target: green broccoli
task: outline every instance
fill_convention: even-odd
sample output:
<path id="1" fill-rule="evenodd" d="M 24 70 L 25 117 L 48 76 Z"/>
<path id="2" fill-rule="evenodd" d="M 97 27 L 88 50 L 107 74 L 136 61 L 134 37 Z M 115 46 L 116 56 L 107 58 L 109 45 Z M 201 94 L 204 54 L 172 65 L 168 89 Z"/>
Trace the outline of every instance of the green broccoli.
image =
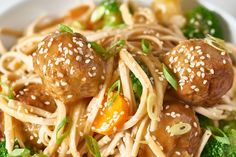
<path id="1" fill-rule="evenodd" d="M 226 157 L 225 155 L 225 151 L 228 146 L 228 145 L 221 142 L 220 142 L 214 138 L 212 137 L 211 137 L 204 148 L 203 153 L 202 151 L 201 157 Z"/>
<path id="2" fill-rule="evenodd" d="M 5 147 L 6 143 L 5 139 L 4 141 L 0 141 L 0 157 L 7 157 L 8 152 L 7 151 Z"/>
<path id="3" fill-rule="evenodd" d="M 222 26 L 221 27 L 220 22 L 215 12 L 209 10 L 204 7 L 200 6 L 199 6 L 194 9 L 186 14 L 187 22 L 183 29 L 183 32 L 186 37 L 190 39 L 193 38 L 205 38 L 207 34 L 209 34 L 215 37 L 223 39 L 224 38 Z"/>

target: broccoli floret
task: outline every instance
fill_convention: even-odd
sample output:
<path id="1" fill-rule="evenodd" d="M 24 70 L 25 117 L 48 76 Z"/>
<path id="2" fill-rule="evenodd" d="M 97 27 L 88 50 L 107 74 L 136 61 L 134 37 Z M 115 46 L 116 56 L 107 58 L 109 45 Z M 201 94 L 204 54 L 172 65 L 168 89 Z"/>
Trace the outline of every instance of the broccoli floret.
<path id="1" fill-rule="evenodd" d="M 211 137 L 204 148 L 203 153 L 202 151 L 201 157 L 226 157 L 225 154 L 225 150 L 227 149 L 228 145 L 225 144 L 220 142 L 214 138 L 212 137 Z"/>
<path id="2" fill-rule="evenodd" d="M 7 157 L 8 152 L 7 151 L 5 147 L 6 143 L 5 139 L 4 141 L 0 141 L 0 157 Z"/>
<path id="3" fill-rule="evenodd" d="M 186 14 L 187 21 L 185 27 L 183 28 L 183 32 L 186 37 L 190 39 L 193 38 L 205 38 L 207 34 L 209 34 L 215 37 L 223 39 L 223 30 L 219 20 L 215 12 L 209 10 L 204 7 L 200 6 L 199 6 L 194 9 Z"/>

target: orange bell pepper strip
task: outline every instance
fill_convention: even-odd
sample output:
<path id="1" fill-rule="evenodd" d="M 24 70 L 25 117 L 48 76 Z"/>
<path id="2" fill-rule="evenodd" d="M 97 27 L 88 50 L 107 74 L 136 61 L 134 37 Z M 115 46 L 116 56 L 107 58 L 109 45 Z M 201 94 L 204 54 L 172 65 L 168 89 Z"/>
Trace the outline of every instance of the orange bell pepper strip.
<path id="1" fill-rule="evenodd" d="M 123 96 L 119 95 L 118 96 L 112 104 L 108 106 L 106 102 L 108 100 L 105 98 L 102 105 L 102 108 L 100 108 L 98 113 L 93 124 L 94 128 L 94 131 L 100 134 L 107 135 L 109 135 L 116 132 L 118 129 L 122 127 L 124 123 L 128 120 L 129 114 L 129 105 L 128 103 Z"/>

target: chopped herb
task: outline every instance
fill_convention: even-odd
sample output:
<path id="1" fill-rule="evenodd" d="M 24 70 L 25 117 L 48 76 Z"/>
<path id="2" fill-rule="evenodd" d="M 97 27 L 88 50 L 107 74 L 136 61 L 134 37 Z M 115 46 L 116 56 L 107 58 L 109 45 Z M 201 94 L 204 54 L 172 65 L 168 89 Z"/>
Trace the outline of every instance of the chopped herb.
<path id="1" fill-rule="evenodd" d="M 35 154 L 31 157 L 49 157 L 46 155 L 41 153 L 39 154 Z"/>
<path id="2" fill-rule="evenodd" d="M 101 157 L 101 155 L 98 144 L 96 140 L 97 139 L 92 138 L 94 137 L 88 135 L 84 135 L 85 143 L 86 141 L 86 146 L 90 153 L 93 157 Z"/>
<path id="3" fill-rule="evenodd" d="M 106 49 L 99 44 L 95 42 L 89 42 L 93 50 L 104 59 L 108 58 L 107 57 L 107 53 Z"/>
<path id="4" fill-rule="evenodd" d="M 216 49 L 223 52 L 231 53 L 231 50 L 227 48 L 227 47 L 224 40 L 214 37 L 209 34 L 208 34 L 206 38 L 205 37 L 205 42 L 207 43 Z"/>
<path id="5" fill-rule="evenodd" d="M 71 128 L 71 120 L 69 118 L 65 117 L 59 124 L 57 127 L 56 132 L 56 143 L 59 144 L 69 135 Z M 58 134 L 62 128 L 66 126 L 68 124 L 69 125 L 68 128 L 64 134 L 63 134 L 59 137 L 58 138 Z"/>
<path id="6" fill-rule="evenodd" d="M 17 149 L 14 149 L 9 155 L 8 153 L 8 157 L 29 157 L 30 155 L 30 150 L 29 150 L 25 148 L 21 148 Z"/>
<path id="7" fill-rule="evenodd" d="M 152 49 L 149 41 L 145 39 L 142 39 L 141 41 L 141 45 L 142 49 L 145 54 L 149 54 L 151 50 Z"/>
<path id="8" fill-rule="evenodd" d="M 191 129 L 192 128 L 190 124 L 182 122 L 180 122 L 170 127 L 170 132 L 171 134 L 176 136 L 181 135 L 188 133 Z"/>
<path id="9" fill-rule="evenodd" d="M 121 51 L 120 50 L 125 44 L 125 40 L 118 40 L 118 41 L 112 44 L 110 48 L 106 49 L 102 46 L 98 44 L 95 42 L 89 42 L 93 50 L 105 60 L 113 56 L 117 53 Z"/>
<path id="10" fill-rule="evenodd" d="M 105 12 L 105 8 L 102 4 L 101 6 L 98 6 L 93 12 L 91 16 L 90 22 L 91 21 L 93 23 L 97 22 L 98 21 L 104 16 Z"/>
<path id="11" fill-rule="evenodd" d="M 61 32 L 64 32 L 73 33 L 73 30 L 69 27 L 63 24 L 59 24 L 58 27 Z"/>
<path id="12" fill-rule="evenodd" d="M 0 82 L 0 84 L 2 91 L 0 92 L 0 96 L 2 96 L 8 99 L 13 99 L 14 97 L 13 90 L 5 83 Z"/>
<path id="13" fill-rule="evenodd" d="M 177 90 L 177 87 L 178 85 L 176 80 L 172 73 L 170 71 L 168 67 L 164 64 L 162 64 L 163 69 L 163 73 L 166 79 L 172 87 L 176 90 Z"/>
<path id="14" fill-rule="evenodd" d="M 118 97 L 120 93 L 121 89 L 121 84 L 120 80 L 117 80 L 117 81 L 113 83 L 113 84 L 109 89 L 107 95 L 107 100 L 106 104 L 107 102 L 106 106 L 109 106 L 113 104 L 114 102 Z M 114 90 L 117 89 L 117 90 L 114 94 Z"/>
<path id="15" fill-rule="evenodd" d="M 140 100 L 140 98 L 142 94 L 142 85 L 138 78 L 134 75 L 135 74 L 131 72 L 130 75 L 131 80 L 132 84 L 132 86 L 136 102 L 139 102 Z"/>

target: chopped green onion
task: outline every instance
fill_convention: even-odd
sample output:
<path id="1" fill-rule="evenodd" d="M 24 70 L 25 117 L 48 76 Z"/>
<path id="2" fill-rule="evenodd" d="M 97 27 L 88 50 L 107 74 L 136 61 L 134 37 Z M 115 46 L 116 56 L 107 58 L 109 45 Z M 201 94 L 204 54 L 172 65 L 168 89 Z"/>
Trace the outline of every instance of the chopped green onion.
<path id="1" fill-rule="evenodd" d="M 7 99 L 13 99 L 14 97 L 13 90 L 5 83 L 0 82 L 0 85 L 2 89 L 1 93 L 0 91 L 0 96 L 2 96 L 6 98 Z"/>
<path id="2" fill-rule="evenodd" d="M 141 41 L 141 45 L 142 49 L 145 54 L 149 54 L 151 50 L 152 49 L 149 41 L 145 39 L 142 39 Z"/>
<path id="3" fill-rule="evenodd" d="M 102 4 L 101 6 L 97 7 L 93 12 L 91 16 L 90 22 L 91 21 L 93 23 L 97 22 L 98 21 L 104 16 L 105 12 L 105 8 Z"/>
<path id="4" fill-rule="evenodd" d="M 115 48 L 124 46 L 125 44 L 125 40 L 118 40 L 116 43 L 112 44 L 110 48 L 107 50 L 109 51 Z"/>
<path id="5" fill-rule="evenodd" d="M 134 75 L 135 74 L 131 72 L 130 75 L 130 76 L 132 83 L 132 87 L 136 101 L 137 102 L 141 101 L 140 100 L 140 98 L 142 94 L 142 89 L 143 91 L 142 85 L 138 78 Z"/>
<path id="6" fill-rule="evenodd" d="M 119 52 L 121 48 L 125 45 L 125 40 L 118 40 L 117 42 L 111 45 L 111 47 L 106 50 L 103 46 L 100 45 L 95 42 L 89 42 L 93 50 L 104 59 L 106 60 L 107 59 L 113 56 L 118 52 Z"/>
<path id="7" fill-rule="evenodd" d="M 182 135 L 188 133 L 191 129 L 192 128 L 190 124 L 181 122 L 180 122 L 176 124 L 172 126 L 171 125 L 169 132 L 170 130 L 171 135 L 176 135 L 174 136 Z"/>
<path id="8" fill-rule="evenodd" d="M 56 129 L 56 143 L 59 144 L 65 139 L 65 136 L 66 138 L 69 134 L 71 129 L 71 120 L 69 118 L 65 117 L 59 124 Z M 66 124 L 70 125 L 69 126 L 66 132 L 59 137 L 58 136 L 59 131 L 64 127 L 65 127 Z"/>
<path id="9" fill-rule="evenodd" d="M 61 32 L 64 32 L 73 33 L 73 30 L 69 27 L 63 24 L 59 24 L 58 27 Z"/>
<path id="10" fill-rule="evenodd" d="M 227 47 L 224 40 L 214 37 L 208 34 L 206 38 L 205 39 L 206 43 L 217 49 L 217 50 L 229 53 L 231 53 L 231 50 L 228 48 Z"/>
<path id="11" fill-rule="evenodd" d="M 172 87 L 176 90 L 177 90 L 177 86 L 178 86 L 177 82 L 175 78 L 168 68 L 165 64 L 162 64 L 163 69 L 163 73 L 166 79 Z"/>
<path id="12" fill-rule="evenodd" d="M 107 58 L 107 52 L 105 48 L 95 42 L 89 42 L 89 43 L 94 51 L 104 59 Z"/>
<path id="13" fill-rule="evenodd" d="M 31 157 L 49 157 L 46 155 L 41 153 L 39 154 L 35 154 Z"/>
<path id="14" fill-rule="evenodd" d="M 114 102 L 118 97 L 120 93 L 121 89 L 121 84 L 120 80 L 117 80 L 117 81 L 113 83 L 113 85 L 109 88 L 107 96 L 107 99 L 106 106 L 109 106 L 113 104 Z M 113 92 L 116 88 L 117 90 L 117 91 L 114 95 L 114 92 Z"/>
<path id="15" fill-rule="evenodd" d="M 30 150 L 26 149 L 27 148 L 24 148 L 20 149 L 14 149 L 9 155 L 8 153 L 8 157 L 29 157 L 30 155 Z"/>
<path id="16" fill-rule="evenodd" d="M 88 135 L 84 135 L 85 143 L 86 141 L 86 146 L 90 153 L 93 157 L 101 157 L 101 155 L 98 144 L 96 140 L 97 139 L 92 138 L 94 137 Z"/>
<path id="17" fill-rule="evenodd" d="M 230 143 L 229 139 L 225 133 L 220 129 L 215 127 L 207 127 L 212 131 L 213 135 L 212 136 L 218 141 L 225 144 L 229 145 Z"/>
<path id="18" fill-rule="evenodd" d="M 153 111 L 154 105 L 157 105 L 155 103 L 157 100 L 157 98 L 155 94 L 154 93 L 150 93 L 148 96 L 147 101 L 147 111 L 148 115 L 150 118 L 151 119 L 157 121 L 158 119 L 158 115 L 155 115 Z"/>

